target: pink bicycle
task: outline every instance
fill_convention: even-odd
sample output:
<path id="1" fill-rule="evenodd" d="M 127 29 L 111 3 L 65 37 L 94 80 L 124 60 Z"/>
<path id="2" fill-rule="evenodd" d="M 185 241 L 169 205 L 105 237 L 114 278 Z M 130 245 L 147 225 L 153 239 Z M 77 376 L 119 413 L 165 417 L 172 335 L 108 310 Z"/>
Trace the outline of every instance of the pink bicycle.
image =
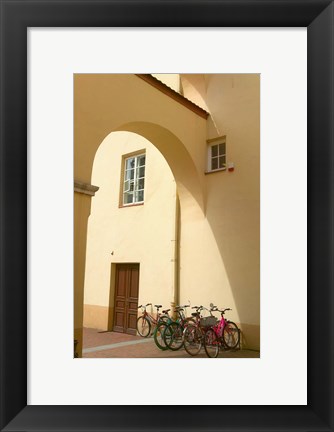
<path id="1" fill-rule="evenodd" d="M 220 346 L 223 349 L 234 349 L 238 346 L 240 339 L 240 333 L 239 329 L 236 324 L 231 321 L 226 320 L 224 317 L 225 312 L 232 309 L 228 308 L 221 310 L 220 311 L 217 307 L 214 311 L 219 311 L 221 314 L 221 319 L 215 325 L 211 327 L 205 332 L 204 339 L 204 345 L 205 351 L 208 357 L 215 358 L 218 356 Z"/>

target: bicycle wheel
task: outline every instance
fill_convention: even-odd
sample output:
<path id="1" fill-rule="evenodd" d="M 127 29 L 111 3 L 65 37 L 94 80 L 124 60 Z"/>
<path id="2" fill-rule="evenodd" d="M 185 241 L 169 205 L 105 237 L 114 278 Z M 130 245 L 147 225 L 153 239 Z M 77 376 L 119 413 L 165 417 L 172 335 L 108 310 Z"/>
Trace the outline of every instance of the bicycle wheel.
<path id="1" fill-rule="evenodd" d="M 219 341 L 217 336 L 215 332 L 212 328 L 210 328 L 205 332 L 204 339 L 204 348 L 206 353 L 208 357 L 212 358 L 216 358 L 218 356 L 219 350 Z"/>
<path id="2" fill-rule="evenodd" d="M 194 356 L 198 354 L 200 352 L 202 344 L 202 334 L 201 330 L 197 327 L 193 325 L 188 325 L 185 329 L 183 335 L 183 339 L 184 347 L 186 351 L 189 355 Z"/>
<path id="3" fill-rule="evenodd" d="M 164 341 L 168 349 L 175 351 L 179 350 L 183 345 L 183 328 L 179 323 L 175 322 L 168 324 L 164 333 Z"/>
<path id="4" fill-rule="evenodd" d="M 240 333 L 239 335 L 239 330 L 236 324 L 230 321 L 228 321 L 225 326 L 223 332 L 223 340 L 224 344 L 227 348 L 232 349 L 236 348 L 239 343 Z"/>
<path id="5" fill-rule="evenodd" d="M 164 335 L 167 325 L 166 323 L 161 323 L 161 324 L 157 326 L 154 332 L 154 339 L 155 343 L 159 349 L 163 350 L 167 350 L 168 349 L 164 341 Z"/>
<path id="6" fill-rule="evenodd" d="M 151 329 L 151 324 L 149 320 L 145 317 L 142 316 L 137 319 L 137 330 L 140 336 L 144 337 L 148 337 L 150 335 Z"/>

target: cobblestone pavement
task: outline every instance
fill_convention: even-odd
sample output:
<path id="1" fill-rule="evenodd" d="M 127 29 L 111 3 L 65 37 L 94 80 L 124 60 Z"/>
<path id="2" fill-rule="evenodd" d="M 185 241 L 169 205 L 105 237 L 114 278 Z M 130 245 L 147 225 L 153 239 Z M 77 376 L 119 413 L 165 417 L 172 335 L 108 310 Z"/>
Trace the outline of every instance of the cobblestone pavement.
<path id="1" fill-rule="evenodd" d="M 158 349 L 154 342 L 153 337 L 146 338 L 113 332 L 105 332 L 94 329 L 84 328 L 83 337 L 83 357 L 86 358 L 191 358 L 183 348 L 174 352 L 169 350 L 165 351 Z M 249 350 L 239 350 L 237 351 L 220 351 L 219 358 L 259 358 L 261 352 Z M 203 348 L 195 358 L 207 358 Z"/>

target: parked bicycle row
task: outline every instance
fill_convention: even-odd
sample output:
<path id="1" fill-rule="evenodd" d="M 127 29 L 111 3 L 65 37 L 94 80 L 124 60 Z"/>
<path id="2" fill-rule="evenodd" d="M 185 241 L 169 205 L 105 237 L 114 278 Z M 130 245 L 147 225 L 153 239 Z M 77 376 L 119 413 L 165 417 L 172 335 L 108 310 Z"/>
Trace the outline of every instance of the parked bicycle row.
<path id="1" fill-rule="evenodd" d="M 171 309 L 164 310 L 160 313 L 161 305 L 155 305 L 157 312 L 155 317 L 146 310 L 148 306 L 153 306 L 149 302 L 148 304 L 139 306 L 142 310 L 142 314 L 137 320 L 137 331 L 143 337 L 147 337 L 153 334 L 154 340 L 157 347 L 162 350 L 169 350 L 176 351 L 183 347 L 189 355 L 194 356 L 198 354 L 203 346 L 207 356 L 213 358 L 218 356 L 220 349 L 225 350 L 239 348 L 240 338 L 240 331 L 236 324 L 231 321 L 227 320 L 224 316 L 227 311 L 231 311 L 231 308 L 220 309 L 211 303 L 209 308 L 202 306 L 179 305 L 174 308 L 174 318 L 170 314 Z M 185 310 L 190 307 L 195 311 L 191 313 L 191 317 L 186 317 Z M 217 312 L 221 313 L 219 319 L 213 314 Z"/>

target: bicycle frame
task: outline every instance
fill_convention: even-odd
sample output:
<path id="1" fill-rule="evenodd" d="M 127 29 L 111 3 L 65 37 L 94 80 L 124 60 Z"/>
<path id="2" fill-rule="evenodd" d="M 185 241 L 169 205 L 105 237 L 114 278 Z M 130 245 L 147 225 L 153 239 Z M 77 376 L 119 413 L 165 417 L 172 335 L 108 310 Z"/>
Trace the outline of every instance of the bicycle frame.
<path id="1" fill-rule="evenodd" d="M 158 320 L 153 317 L 154 316 L 150 314 L 150 313 L 146 311 L 146 308 L 143 313 L 143 317 L 148 319 L 153 325 L 156 325 L 158 321 Z"/>
<path id="2" fill-rule="evenodd" d="M 221 318 L 216 325 L 212 327 L 216 334 L 219 339 L 221 339 L 223 335 L 223 331 L 226 325 L 227 319 L 226 321 L 224 317 L 222 314 Z"/>
<path id="3" fill-rule="evenodd" d="M 153 326 L 157 326 L 162 315 L 164 314 L 158 312 L 160 308 L 156 308 L 157 310 L 157 316 L 155 319 L 153 315 L 148 312 L 147 313 L 146 307 L 148 306 L 152 306 L 152 304 L 148 304 L 140 306 L 142 310 L 142 316 L 147 319 L 149 320 L 152 325 Z M 168 316 L 168 311 L 167 314 Z"/>
<path id="4" fill-rule="evenodd" d="M 226 326 L 228 335 L 230 333 L 228 323 L 230 322 L 224 318 L 224 315 L 225 311 L 230 310 L 229 308 L 223 310 L 219 310 L 221 313 L 221 317 L 219 321 L 216 325 L 211 327 L 215 333 L 217 337 L 217 341 L 220 345 L 222 347 L 227 348 L 231 348 L 229 347 L 228 347 L 225 340 L 224 339 L 224 330 Z M 239 335 L 238 337 L 238 343 L 240 342 Z M 238 328 L 238 330 L 240 336 L 240 332 Z"/>

